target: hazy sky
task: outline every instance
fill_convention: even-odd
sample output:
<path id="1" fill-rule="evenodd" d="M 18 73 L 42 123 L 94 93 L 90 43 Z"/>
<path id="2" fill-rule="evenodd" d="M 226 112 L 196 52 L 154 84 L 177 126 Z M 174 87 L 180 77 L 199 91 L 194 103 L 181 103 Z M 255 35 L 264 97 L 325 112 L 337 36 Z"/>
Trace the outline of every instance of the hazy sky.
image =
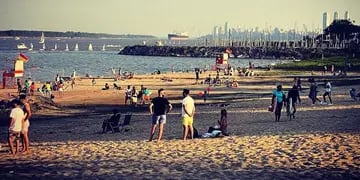
<path id="1" fill-rule="evenodd" d="M 255 28 L 276 27 L 287 29 L 296 27 L 297 29 L 302 30 L 304 24 L 310 29 L 322 27 L 322 12 L 328 12 L 333 16 L 334 10 L 338 12 L 340 17 L 343 17 L 346 10 L 349 11 L 351 20 L 355 20 L 356 24 L 360 24 L 360 0 L 0 0 L 0 30 L 34 30 L 67 31 L 96 32 L 119 34 L 142 34 L 160 36 L 165 36 L 169 33 L 174 32 L 187 32 L 192 37 L 210 33 L 215 25 L 223 25 L 227 21 L 231 27 Z"/>

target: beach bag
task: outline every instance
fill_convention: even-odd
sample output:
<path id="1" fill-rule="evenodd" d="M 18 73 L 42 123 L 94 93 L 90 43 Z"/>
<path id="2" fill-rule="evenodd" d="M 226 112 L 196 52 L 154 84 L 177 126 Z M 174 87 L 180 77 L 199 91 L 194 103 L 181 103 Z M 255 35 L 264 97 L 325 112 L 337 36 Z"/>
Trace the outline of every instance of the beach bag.
<path id="1" fill-rule="evenodd" d="M 273 112 L 274 110 L 274 108 L 271 104 L 269 107 L 268 105 L 268 110 L 269 112 Z"/>

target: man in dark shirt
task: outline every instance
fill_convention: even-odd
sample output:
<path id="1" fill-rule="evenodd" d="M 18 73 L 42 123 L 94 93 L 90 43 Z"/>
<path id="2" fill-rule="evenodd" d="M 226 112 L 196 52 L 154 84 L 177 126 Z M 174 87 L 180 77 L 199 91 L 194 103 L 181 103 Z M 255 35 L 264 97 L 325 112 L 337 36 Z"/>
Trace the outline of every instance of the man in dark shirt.
<path id="1" fill-rule="evenodd" d="M 300 104 L 301 102 L 301 101 L 298 88 L 297 89 L 297 85 L 295 85 L 292 87 L 293 88 L 289 90 L 287 100 L 288 104 L 290 101 L 289 101 L 291 98 L 291 103 L 293 104 L 291 104 L 293 109 L 293 113 L 292 114 L 293 118 L 295 118 L 296 107 L 295 105 L 298 100 Z"/>
<path id="2" fill-rule="evenodd" d="M 152 141 L 153 136 L 154 136 L 157 125 L 159 124 L 159 130 L 158 141 L 160 141 L 162 137 L 163 131 L 163 127 L 166 122 L 166 113 L 170 112 L 172 108 L 172 106 L 169 102 L 165 97 L 165 92 L 162 88 L 158 90 L 158 97 L 154 98 L 151 102 L 151 103 L 149 107 L 150 114 L 152 117 L 152 121 L 151 134 L 149 140 L 150 141 Z"/>

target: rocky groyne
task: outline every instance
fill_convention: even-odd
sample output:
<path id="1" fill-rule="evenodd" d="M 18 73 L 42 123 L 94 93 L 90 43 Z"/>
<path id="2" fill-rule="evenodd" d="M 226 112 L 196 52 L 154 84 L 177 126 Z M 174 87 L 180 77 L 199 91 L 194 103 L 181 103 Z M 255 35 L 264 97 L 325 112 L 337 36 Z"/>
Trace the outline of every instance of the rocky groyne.
<path id="1" fill-rule="evenodd" d="M 288 48 L 280 47 L 282 48 L 272 47 L 231 47 L 229 48 L 225 47 L 183 46 L 147 46 L 137 45 L 135 46 L 128 46 L 119 52 L 119 54 L 124 55 L 149 56 L 162 56 L 185 57 L 215 57 L 217 53 L 221 52 L 225 52 L 227 49 L 231 51 L 232 56 L 236 58 L 266 59 L 306 59 L 321 58 L 324 54 L 324 57 L 343 56 L 347 56 L 349 55 L 359 57 L 360 53 L 359 47 L 355 50 L 343 49 L 329 48 L 325 49 L 317 48 Z"/>

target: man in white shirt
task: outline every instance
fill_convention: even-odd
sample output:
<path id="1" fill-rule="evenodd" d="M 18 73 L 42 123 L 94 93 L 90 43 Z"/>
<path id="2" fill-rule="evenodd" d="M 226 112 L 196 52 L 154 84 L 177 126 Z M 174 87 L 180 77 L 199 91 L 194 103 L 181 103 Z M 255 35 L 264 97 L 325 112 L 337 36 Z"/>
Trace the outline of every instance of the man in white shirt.
<path id="1" fill-rule="evenodd" d="M 186 141 L 189 131 L 190 131 L 191 138 L 192 140 L 194 135 L 193 126 L 193 119 L 195 112 L 195 106 L 193 98 L 189 95 L 190 93 L 191 92 L 187 89 L 184 89 L 183 91 L 183 95 L 184 99 L 182 101 L 182 115 L 183 133 L 183 140 Z"/>
<path id="2" fill-rule="evenodd" d="M 323 100 L 322 104 L 327 104 L 326 97 L 327 96 L 328 96 L 330 103 L 327 105 L 332 105 L 331 91 L 332 87 L 330 82 L 329 81 L 325 81 L 325 91 L 323 95 Z"/>
<path id="3" fill-rule="evenodd" d="M 23 110 L 18 106 L 20 106 L 20 102 L 18 100 L 14 100 L 13 99 L 12 104 L 15 107 L 11 110 L 10 117 L 11 121 L 10 123 L 8 137 L 8 141 L 12 155 L 16 156 L 15 155 L 18 151 L 19 153 L 19 143 L 20 135 L 24 121 L 25 116 Z M 16 140 L 16 150 L 15 152 L 14 145 L 14 140 Z"/>

